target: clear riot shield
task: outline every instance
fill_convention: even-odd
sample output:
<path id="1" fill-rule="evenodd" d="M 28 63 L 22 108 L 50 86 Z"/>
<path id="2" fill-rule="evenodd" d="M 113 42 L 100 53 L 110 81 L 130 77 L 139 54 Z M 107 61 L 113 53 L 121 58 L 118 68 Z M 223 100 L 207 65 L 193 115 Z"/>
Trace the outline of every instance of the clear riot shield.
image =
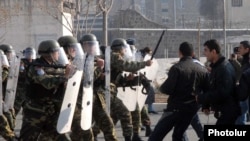
<path id="1" fill-rule="evenodd" d="M 110 68 L 111 70 L 110 65 L 110 59 L 111 49 L 108 45 L 108 47 L 106 47 L 105 52 L 105 96 L 107 112 L 110 113 L 110 104 L 111 106 L 110 101 L 110 76 L 111 72 Z"/>
<path id="2" fill-rule="evenodd" d="M 83 72 L 83 60 L 84 54 L 82 48 L 80 44 L 75 44 L 74 47 L 76 53 L 73 61 L 72 64 L 76 66 L 76 70 L 72 76 L 72 77 L 69 78 L 67 83 L 63 101 L 60 112 L 57 124 L 57 132 L 61 134 L 66 133 L 71 131 L 71 127 L 75 109 L 76 104 L 78 95 Z M 65 65 L 66 63 L 65 61 L 61 61 L 64 62 Z"/>
<path id="3" fill-rule="evenodd" d="M 83 130 L 87 130 L 91 128 L 92 122 L 92 117 L 93 99 L 93 88 L 94 70 L 94 55 L 90 54 L 86 55 L 85 56 L 84 66 L 83 81 L 83 91 L 82 102 L 81 119 L 81 127 Z"/>
<path id="4" fill-rule="evenodd" d="M 13 50 L 13 53 L 10 58 L 9 63 L 10 61 L 10 66 L 8 78 L 7 82 L 6 91 L 4 102 L 4 111 L 9 111 L 9 110 L 14 108 L 14 104 L 15 98 L 16 90 L 18 79 L 19 71 L 20 61 L 20 57 L 18 55 L 17 56 Z"/>
<path id="5" fill-rule="evenodd" d="M 139 71 L 141 74 L 145 75 L 148 80 L 153 81 L 156 77 L 157 72 L 159 67 L 159 65 L 157 61 L 158 60 L 153 59 L 153 64 L 151 66 L 147 67 L 144 68 Z M 137 100 L 139 107 L 140 111 L 142 109 L 145 104 L 145 102 L 147 98 L 147 94 L 143 94 L 142 91 L 142 87 L 140 87 L 140 91 L 139 91 Z M 152 57 L 150 55 L 146 55 L 144 58 L 144 61 L 148 60 Z"/>
<path id="6" fill-rule="evenodd" d="M 69 64 L 69 59 L 68 61 L 67 56 L 63 48 L 64 47 L 60 47 L 59 52 L 58 64 L 62 65 L 63 66 L 67 66 L 65 65 Z"/>

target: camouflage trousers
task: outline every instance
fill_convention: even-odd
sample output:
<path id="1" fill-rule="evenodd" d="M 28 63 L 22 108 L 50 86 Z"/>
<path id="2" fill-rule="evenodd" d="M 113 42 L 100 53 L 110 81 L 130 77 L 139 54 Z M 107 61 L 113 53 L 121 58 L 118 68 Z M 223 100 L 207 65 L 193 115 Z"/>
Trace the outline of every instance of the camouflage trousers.
<path id="1" fill-rule="evenodd" d="M 0 116 L 0 134 L 4 139 L 9 140 L 13 139 L 15 136 L 13 129 L 12 130 L 9 124 L 8 120 L 4 114 Z"/>
<path id="2" fill-rule="evenodd" d="M 70 141 L 70 139 L 64 134 L 59 134 L 56 130 L 56 126 L 59 112 L 56 112 L 55 105 L 51 104 L 45 104 L 42 106 L 35 103 L 26 103 L 23 108 L 23 116 L 22 125 L 20 133 L 20 141 L 38 141 L 36 140 L 43 141 Z"/>
<path id="3" fill-rule="evenodd" d="M 16 95 L 14 103 L 14 109 L 16 114 L 18 114 L 20 110 L 23 106 L 25 102 L 26 96 L 25 98 L 25 93 L 26 93 L 24 88 L 19 88 L 17 87 Z"/>
<path id="4" fill-rule="evenodd" d="M 147 126 L 147 125 L 151 125 L 151 121 L 149 116 L 148 113 L 146 106 L 144 105 L 141 111 L 141 119 L 142 125 Z"/>
<path id="5" fill-rule="evenodd" d="M 113 120 L 114 124 L 115 124 L 120 120 L 121 125 L 123 133 L 123 136 L 126 137 L 131 137 L 132 135 L 133 129 L 131 113 L 130 112 L 120 99 L 115 96 L 111 96 L 111 116 Z"/>
<path id="6" fill-rule="evenodd" d="M 118 141 L 113 122 L 109 114 L 107 113 L 106 108 L 104 105 L 107 105 L 101 102 L 104 98 L 104 95 L 102 91 L 99 91 L 97 92 L 102 94 L 94 94 L 93 105 L 93 119 L 97 127 L 103 132 L 105 140 L 108 141 Z"/>
<path id="7" fill-rule="evenodd" d="M 92 129 L 86 130 L 82 130 L 81 125 L 80 127 L 81 121 L 81 108 L 80 110 L 81 105 L 76 105 L 75 111 L 74 115 L 71 129 L 73 131 L 70 134 L 71 140 L 74 141 L 94 141 L 94 137 L 93 134 Z"/>
<path id="8" fill-rule="evenodd" d="M 131 111 L 132 120 L 133 128 L 133 133 L 135 134 L 139 134 L 139 133 L 141 129 L 141 110 L 140 112 L 138 104 L 136 104 L 136 108 L 135 111 Z"/>

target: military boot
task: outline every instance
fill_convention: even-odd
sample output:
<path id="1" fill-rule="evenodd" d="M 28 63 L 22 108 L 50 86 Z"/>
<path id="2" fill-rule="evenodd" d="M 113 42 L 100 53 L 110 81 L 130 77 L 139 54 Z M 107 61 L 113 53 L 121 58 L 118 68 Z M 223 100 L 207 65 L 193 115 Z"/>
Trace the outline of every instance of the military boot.
<path id="1" fill-rule="evenodd" d="M 132 138 L 132 141 L 143 141 L 139 136 L 138 134 L 134 134 Z"/>
<path id="2" fill-rule="evenodd" d="M 131 141 L 131 137 L 129 136 L 125 136 L 125 141 Z"/>
<path id="3" fill-rule="evenodd" d="M 149 137 L 152 132 L 152 130 L 150 126 L 151 125 L 146 125 L 146 129 L 145 134 L 146 137 Z"/>

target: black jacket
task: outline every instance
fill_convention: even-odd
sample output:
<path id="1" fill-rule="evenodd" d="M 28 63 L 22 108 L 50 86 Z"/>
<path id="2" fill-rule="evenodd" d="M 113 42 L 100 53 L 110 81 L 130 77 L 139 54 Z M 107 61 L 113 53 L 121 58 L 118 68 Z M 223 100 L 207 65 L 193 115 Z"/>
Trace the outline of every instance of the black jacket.
<path id="1" fill-rule="evenodd" d="M 209 81 L 209 90 L 207 91 L 203 94 L 198 96 L 198 102 L 204 105 L 209 105 L 216 111 L 223 111 L 227 110 L 231 108 L 236 108 L 238 105 L 237 101 L 235 98 L 235 90 L 236 78 L 235 71 L 231 63 L 224 57 L 220 57 L 218 61 L 215 63 L 210 65 L 212 69 L 210 74 Z"/>
<path id="2" fill-rule="evenodd" d="M 249 90 L 250 86 L 250 68 L 246 70 L 242 73 L 239 83 L 239 85 L 237 87 L 237 95 L 239 100 L 241 101 L 245 101 L 250 95 L 250 88 Z"/>
<path id="3" fill-rule="evenodd" d="M 200 65 L 194 62 L 192 58 L 190 57 L 182 57 L 179 62 L 174 65 L 170 68 L 167 80 L 161 85 L 160 90 L 161 92 L 169 95 L 168 102 L 167 110 L 177 109 L 182 110 L 194 110 L 194 108 L 198 108 L 198 105 L 195 99 L 195 95 L 199 93 L 201 89 L 203 89 L 205 85 L 206 81 L 208 77 L 208 73 L 206 69 Z M 189 108 L 190 104 L 192 105 L 193 108 Z"/>

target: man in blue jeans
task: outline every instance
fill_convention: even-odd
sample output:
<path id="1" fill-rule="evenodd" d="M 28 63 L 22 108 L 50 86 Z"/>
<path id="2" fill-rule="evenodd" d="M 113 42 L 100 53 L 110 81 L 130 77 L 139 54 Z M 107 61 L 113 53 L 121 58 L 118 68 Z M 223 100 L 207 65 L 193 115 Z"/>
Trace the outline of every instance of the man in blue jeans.
<path id="1" fill-rule="evenodd" d="M 239 46 L 238 53 L 239 54 L 242 56 L 241 67 L 241 72 L 243 72 L 249 68 L 250 68 L 249 57 L 250 48 L 250 44 L 249 41 L 241 41 Z M 235 123 L 237 125 L 245 125 L 247 121 L 247 115 L 249 108 L 249 99 L 244 100 L 246 101 L 242 101 L 240 102 L 241 114 L 237 119 Z"/>

